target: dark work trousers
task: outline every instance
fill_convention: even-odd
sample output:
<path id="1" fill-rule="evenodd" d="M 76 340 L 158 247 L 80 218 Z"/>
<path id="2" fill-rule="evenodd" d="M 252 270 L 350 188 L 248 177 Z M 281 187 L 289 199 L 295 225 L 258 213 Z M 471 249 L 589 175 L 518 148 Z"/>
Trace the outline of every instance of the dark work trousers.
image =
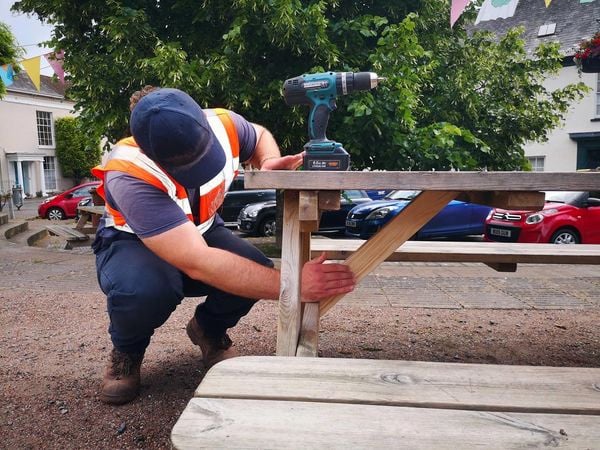
<path id="1" fill-rule="evenodd" d="M 185 297 L 207 296 L 205 301 L 197 306 L 194 316 L 207 335 L 217 336 L 236 325 L 239 320 L 250 311 L 255 301 L 250 299 L 227 293 L 189 277 L 151 252 L 135 235 L 121 232 L 107 243 L 96 248 L 96 260 L 98 281 L 102 290 L 107 296 L 107 304 L 110 321 L 109 331 L 114 347 L 125 353 L 142 353 L 146 348 L 155 329 L 162 325 Z M 209 246 L 224 249 L 268 267 L 273 267 L 273 263 L 256 248 L 221 225 L 216 225 L 204 233 L 203 237 Z M 234 266 L 229 273 L 223 273 L 224 277 L 236 276 Z"/>

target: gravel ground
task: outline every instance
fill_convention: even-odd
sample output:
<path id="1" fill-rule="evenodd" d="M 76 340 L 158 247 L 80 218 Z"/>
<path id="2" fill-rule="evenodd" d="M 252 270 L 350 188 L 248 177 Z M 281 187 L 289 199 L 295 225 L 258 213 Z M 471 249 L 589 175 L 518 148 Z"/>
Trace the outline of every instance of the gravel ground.
<path id="1" fill-rule="evenodd" d="M 186 299 L 163 327 L 156 332 L 142 367 L 142 391 L 140 397 L 130 404 L 118 407 L 103 405 L 97 398 L 101 373 L 111 347 L 107 333 L 104 297 L 95 285 L 92 259 L 89 255 L 63 252 L 28 252 L 21 248 L 0 245 L 0 270 L 3 282 L 0 294 L 0 449 L 170 449 L 169 433 L 205 373 L 199 353 L 186 336 L 185 327 L 199 299 Z M 600 367 L 600 307 L 583 310 L 523 310 L 362 307 L 341 302 L 322 322 L 320 353 L 322 357 L 420 360 L 431 361 Z M 272 355 L 276 347 L 276 302 L 260 302 L 230 335 L 241 355 Z"/>

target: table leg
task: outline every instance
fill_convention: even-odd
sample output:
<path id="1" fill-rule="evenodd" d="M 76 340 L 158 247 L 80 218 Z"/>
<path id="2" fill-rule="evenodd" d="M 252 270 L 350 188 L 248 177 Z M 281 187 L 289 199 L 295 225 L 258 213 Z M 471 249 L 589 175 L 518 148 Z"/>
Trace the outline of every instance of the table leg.
<path id="1" fill-rule="evenodd" d="M 81 212 L 80 210 L 80 216 L 78 221 L 75 227 L 76 230 L 82 230 L 85 226 L 87 222 L 89 219 L 89 214 L 84 212 Z"/>
<path id="2" fill-rule="evenodd" d="M 319 303 L 304 303 L 302 309 L 302 316 L 300 334 L 296 355 L 300 357 L 316 357 L 318 353 L 318 348 L 319 326 L 320 316 Z M 310 260 L 310 248 L 311 232 L 308 233 L 302 233 L 301 242 L 303 253 L 303 262 Z"/>
<path id="3" fill-rule="evenodd" d="M 372 237 L 347 259 L 345 263 L 350 266 L 358 281 L 365 277 L 370 271 L 381 263 L 401 245 L 411 237 L 424 225 L 447 205 L 449 201 L 453 200 L 459 193 L 454 191 L 423 191 L 378 233 Z M 322 301 L 320 307 L 321 317 L 336 303 L 345 295 L 338 295 Z"/>
<path id="4" fill-rule="evenodd" d="M 284 207 L 282 237 L 281 273 L 281 283 L 279 303 L 279 310 L 276 355 L 281 356 L 296 356 L 300 328 L 301 310 L 300 283 L 303 252 L 299 216 L 299 191 L 285 190 L 284 195 Z"/>

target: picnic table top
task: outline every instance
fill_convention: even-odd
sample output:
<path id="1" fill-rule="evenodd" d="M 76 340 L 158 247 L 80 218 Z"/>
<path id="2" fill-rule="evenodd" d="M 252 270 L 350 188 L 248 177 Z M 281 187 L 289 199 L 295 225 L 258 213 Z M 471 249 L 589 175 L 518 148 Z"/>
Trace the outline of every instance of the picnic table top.
<path id="1" fill-rule="evenodd" d="M 105 207 L 103 206 L 78 206 L 78 210 L 80 211 L 89 213 L 102 215 L 105 211 Z"/>
<path id="2" fill-rule="evenodd" d="M 391 171 L 369 172 L 347 171 L 247 171 L 245 175 L 245 187 L 250 188 L 269 188 L 303 190 L 336 190 L 348 188 L 359 189 L 402 189 L 421 190 L 474 191 L 577 191 L 600 190 L 600 172 L 491 172 L 481 171 L 475 172 L 451 171 Z"/>

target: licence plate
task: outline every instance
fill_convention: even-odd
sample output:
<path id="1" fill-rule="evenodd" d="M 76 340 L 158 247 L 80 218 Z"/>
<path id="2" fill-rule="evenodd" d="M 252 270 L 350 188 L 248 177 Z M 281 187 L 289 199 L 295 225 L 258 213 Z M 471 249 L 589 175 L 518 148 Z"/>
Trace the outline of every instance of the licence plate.
<path id="1" fill-rule="evenodd" d="M 492 235 L 504 237 L 511 237 L 511 230 L 502 229 L 494 228 L 490 228 L 490 234 Z"/>
<path id="2" fill-rule="evenodd" d="M 347 227 L 351 227 L 353 228 L 357 226 L 357 222 L 358 221 L 349 219 L 347 220 L 346 221 L 346 225 Z"/>

